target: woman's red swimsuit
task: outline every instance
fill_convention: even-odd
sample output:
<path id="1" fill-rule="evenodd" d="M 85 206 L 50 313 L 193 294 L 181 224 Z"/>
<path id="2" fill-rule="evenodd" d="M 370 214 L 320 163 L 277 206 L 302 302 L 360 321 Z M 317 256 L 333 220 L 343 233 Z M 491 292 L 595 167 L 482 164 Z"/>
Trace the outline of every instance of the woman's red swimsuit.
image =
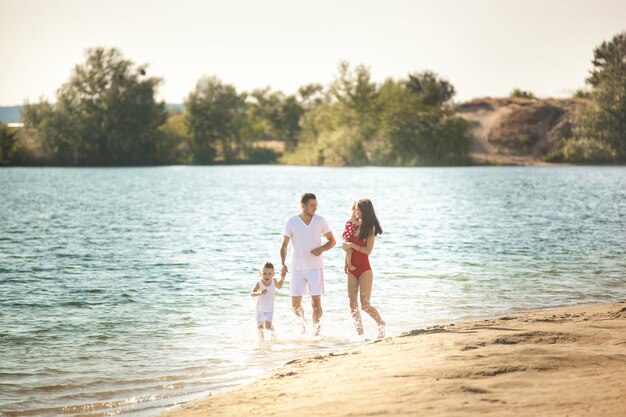
<path id="1" fill-rule="evenodd" d="M 356 268 L 353 270 L 348 272 L 353 275 L 358 279 L 365 272 L 371 270 L 371 268 L 368 255 L 353 249 L 352 256 L 352 265 Z M 356 236 L 351 236 L 348 241 L 359 246 L 366 247 L 366 242 L 357 238 Z"/>

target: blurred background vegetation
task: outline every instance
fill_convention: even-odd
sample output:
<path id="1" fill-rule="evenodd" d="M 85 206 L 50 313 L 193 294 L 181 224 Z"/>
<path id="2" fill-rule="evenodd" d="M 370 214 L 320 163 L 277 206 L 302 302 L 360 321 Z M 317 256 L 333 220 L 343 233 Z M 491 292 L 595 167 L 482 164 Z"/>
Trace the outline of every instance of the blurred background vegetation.
<path id="1" fill-rule="evenodd" d="M 455 89 L 449 81 L 430 71 L 412 73 L 403 79 L 388 79 L 381 83 L 373 82 L 368 67 L 341 62 L 335 79 L 328 85 L 313 84 L 302 86 L 293 96 L 267 88 L 244 92 L 211 76 L 202 77 L 186 98 L 183 106 L 168 106 L 154 99 L 162 79 L 148 75 L 146 65 L 137 65 L 116 49 L 95 48 L 87 51 L 85 61 L 75 66 L 67 82 L 58 89 L 54 105 L 46 100 L 24 106 L 21 116 L 23 129 L 0 123 L 0 164 L 10 165 L 113 166 L 179 164 L 283 163 L 290 164 L 340 166 L 378 165 L 393 166 L 456 165 L 471 163 L 472 123 L 455 112 L 453 101 Z M 545 161 L 580 163 L 626 163 L 626 33 L 621 33 L 593 50 L 592 69 L 585 89 L 576 90 L 574 97 L 584 103 L 573 117 L 571 135 L 545 156 Z M 533 93 L 516 88 L 510 94 L 511 99 L 538 100 Z"/>
<path id="2" fill-rule="evenodd" d="M 548 161 L 561 162 L 582 162 L 597 163 L 626 162 L 626 32 L 614 36 L 612 40 L 604 42 L 594 50 L 592 63 L 593 67 L 586 82 L 591 89 L 587 92 L 583 90 L 576 91 L 575 96 L 588 98 L 588 103 L 577 114 L 573 123 L 574 129 L 574 137 L 565 141 L 564 146 L 547 157 Z"/>

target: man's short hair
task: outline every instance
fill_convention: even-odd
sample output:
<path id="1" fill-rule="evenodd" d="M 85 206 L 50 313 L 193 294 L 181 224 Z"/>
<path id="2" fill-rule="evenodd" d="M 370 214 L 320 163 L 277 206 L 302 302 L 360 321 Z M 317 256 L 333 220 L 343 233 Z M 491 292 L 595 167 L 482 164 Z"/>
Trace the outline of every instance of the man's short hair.
<path id="1" fill-rule="evenodd" d="M 301 199 L 301 203 L 303 204 L 307 204 L 309 200 L 314 199 L 316 199 L 316 196 L 312 193 L 307 193 L 309 192 L 302 194 Z"/>

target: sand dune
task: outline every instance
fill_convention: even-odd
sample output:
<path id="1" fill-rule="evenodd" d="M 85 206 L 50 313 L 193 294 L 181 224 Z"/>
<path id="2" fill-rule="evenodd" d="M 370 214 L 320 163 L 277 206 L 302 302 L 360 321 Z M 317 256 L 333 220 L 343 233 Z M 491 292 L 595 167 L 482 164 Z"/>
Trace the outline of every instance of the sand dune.
<path id="1" fill-rule="evenodd" d="M 458 104 L 454 108 L 455 114 L 472 122 L 473 128 L 472 132 L 473 140 L 470 151 L 470 158 L 475 164 L 512 165 L 551 165 L 543 161 L 546 155 L 562 146 L 565 139 L 572 137 L 572 120 L 576 112 L 587 102 L 579 99 L 541 99 L 481 98 Z"/>
<path id="2" fill-rule="evenodd" d="M 531 312 L 466 323 L 437 326 L 412 331 L 400 336 L 366 344 L 341 352 L 290 361 L 271 375 L 252 383 L 167 412 L 168 417 L 237 416 L 443 416 L 492 415 L 499 416 L 626 416 L 626 301 L 613 304 Z"/>

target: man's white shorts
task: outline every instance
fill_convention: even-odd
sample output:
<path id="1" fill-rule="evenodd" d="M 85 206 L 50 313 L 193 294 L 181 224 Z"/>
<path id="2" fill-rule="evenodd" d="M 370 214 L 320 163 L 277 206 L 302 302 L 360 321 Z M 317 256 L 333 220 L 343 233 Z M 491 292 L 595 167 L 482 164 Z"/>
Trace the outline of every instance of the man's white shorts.
<path id="1" fill-rule="evenodd" d="M 323 269 L 318 269 L 297 270 L 292 271 L 290 281 L 290 296 L 302 296 L 307 294 L 314 295 L 324 295 Z"/>

